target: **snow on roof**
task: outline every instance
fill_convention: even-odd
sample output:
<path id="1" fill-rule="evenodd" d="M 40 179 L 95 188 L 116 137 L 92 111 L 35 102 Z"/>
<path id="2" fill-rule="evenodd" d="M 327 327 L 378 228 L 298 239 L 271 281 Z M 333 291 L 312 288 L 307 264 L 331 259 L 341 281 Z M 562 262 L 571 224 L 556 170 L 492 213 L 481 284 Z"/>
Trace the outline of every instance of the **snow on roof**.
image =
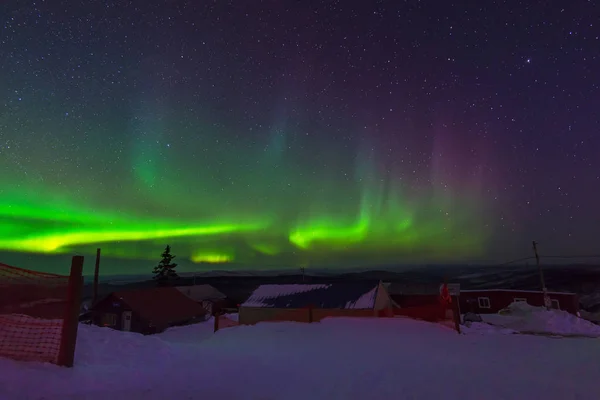
<path id="1" fill-rule="evenodd" d="M 490 292 L 507 292 L 524 293 L 528 293 L 543 294 L 543 291 L 533 290 L 524 290 L 502 289 L 482 289 L 462 290 L 461 288 L 460 293 L 467 293 Z M 547 294 L 558 295 L 575 295 L 575 293 L 569 292 L 554 292 L 548 291 Z"/>
<path id="2" fill-rule="evenodd" d="M 226 297 L 224 294 L 211 285 L 207 284 L 200 284 L 202 285 L 177 286 L 176 289 L 190 298 L 195 301 L 225 299 Z"/>
<path id="3" fill-rule="evenodd" d="M 297 294 L 320 289 L 326 289 L 332 285 L 326 284 L 268 284 L 259 286 L 252 294 L 242 305 L 242 307 L 274 307 L 263 301 Z"/>
<path id="4" fill-rule="evenodd" d="M 310 306 L 318 308 L 361 309 L 370 309 L 374 307 L 379 283 L 361 283 L 311 284 L 286 284 L 282 285 L 272 284 L 259 286 L 240 307 L 278 308 L 305 308 Z"/>
<path id="5" fill-rule="evenodd" d="M 374 307 L 378 287 L 375 287 L 363 295 L 355 301 L 350 301 L 346 303 L 346 309 L 368 309 Z"/>

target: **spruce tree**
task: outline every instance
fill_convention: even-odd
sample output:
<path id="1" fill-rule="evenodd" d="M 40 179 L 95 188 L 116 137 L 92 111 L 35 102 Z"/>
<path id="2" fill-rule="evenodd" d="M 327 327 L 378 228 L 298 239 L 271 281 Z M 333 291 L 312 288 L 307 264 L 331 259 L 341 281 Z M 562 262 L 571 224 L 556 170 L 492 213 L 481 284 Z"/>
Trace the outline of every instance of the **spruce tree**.
<path id="1" fill-rule="evenodd" d="M 177 264 L 171 261 L 176 257 L 171 254 L 171 249 L 169 245 L 167 245 L 164 251 L 161 255 L 162 259 L 156 267 L 154 267 L 153 272 L 154 276 L 153 279 L 156 280 L 159 286 L 165 286 L 173 281 L 178 279 L 178 276 L 175 270 Z"/>

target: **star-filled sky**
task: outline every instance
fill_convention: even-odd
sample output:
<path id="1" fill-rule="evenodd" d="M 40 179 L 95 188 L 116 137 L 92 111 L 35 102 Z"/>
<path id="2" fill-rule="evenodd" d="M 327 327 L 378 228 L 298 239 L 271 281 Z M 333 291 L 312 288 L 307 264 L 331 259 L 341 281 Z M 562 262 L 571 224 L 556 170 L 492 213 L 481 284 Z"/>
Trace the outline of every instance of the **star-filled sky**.
<path id="1" fill-rule="evenodd" d="M 7 1 L 0 4 L 0 260 L 32 269 L 64 269 L 70 254 L 92 254 L 101 247 L 106 273 L 149 272 L 169 243 L 183 270 L 254 268 L 340 267 L 439 263 L 496 262 L 531 254 L 531 239 L 539 241 L 541 253 L 577 255 L 598 252 L 600 184 L 600 6 L 594 1 L 573 1 L 550 7 L 545 2 L 353 1 L 155 1 Z"/>

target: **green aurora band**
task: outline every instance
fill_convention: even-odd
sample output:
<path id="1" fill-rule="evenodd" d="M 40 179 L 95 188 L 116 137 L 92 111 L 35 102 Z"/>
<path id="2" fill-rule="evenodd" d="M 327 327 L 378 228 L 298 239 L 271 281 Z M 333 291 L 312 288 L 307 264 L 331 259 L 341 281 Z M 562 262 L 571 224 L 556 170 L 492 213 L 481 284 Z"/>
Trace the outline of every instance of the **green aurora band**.
<path id="1" fill-rule="evenodd" d="M 216 132 L 203 134 L 204 150 L 199 158 L 194 146 L 188 146 L 182 141 L 166 142 L 162 134 L 154 134 L 142 144 L 129 146 L 129 167 L 105 168 L 92 178 L 76 171 L 68 174 L 69 184 L 38 168 L 39 178 L 33 179 L 17 172 L 14 176 L 0 178 L 3 188 L 0 198 L 0 251 L 46 254 L 92 253 L 101 246 L 103 255 L 124 259 L 155 260 L 165 244 L 170 244 L 178 258 L 196 263 L 244 265 L 264 268 L 306 266 L 360 266 L 396 263 L 463 261 L 484 254 L 488 238 L 482 219 L 485 204 L 477 180 L 447 185 L 443 183 L 444 165 L 434 164 L 417 175 L 431 178 L 415 182 L 394 178 L 407 175 L 400 169 L 377 169 L 373 161 L 377 158 L 372 151 L 337 152 L 319 151 L 286 154 L 291 137 L 278 129 L 263 144 L 241 143 L 239 149 L 231 143 L 220 143 Z M 101 154 L 87 161 L 97 169 L 102 162 Z M 147 133 L 154 125 L 150 119 L 142 122 Z M 346 165 L 346 175 L 330 165 Z"/>

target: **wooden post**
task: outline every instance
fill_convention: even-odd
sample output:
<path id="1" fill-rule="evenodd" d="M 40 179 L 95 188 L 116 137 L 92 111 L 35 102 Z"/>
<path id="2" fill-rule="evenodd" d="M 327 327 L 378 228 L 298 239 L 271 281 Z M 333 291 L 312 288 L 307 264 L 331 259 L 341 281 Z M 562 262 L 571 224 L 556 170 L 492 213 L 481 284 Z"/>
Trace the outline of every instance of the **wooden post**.
<path id="1" fill-rule="evenodd" d="M 90 305 L 94 306 L 97 303 L 98 297 L 99 272 L 100 260 L 101 250 L 99 247 L 97 250 L 94 274 L 93 287 L 93 293 L 92 304 Z"/>
<path id="2" fill-rule="evenodd" d="M 536 263 L 538 267 L 541 283 L 543 295 L 543 299 L 544 305 L 547 310 L 549 310 L 551 305 L 547 290 L 545 283 L 545 280 L 542 267 L 540 261 L 540 259 L 537 248 L 537 243 L 536 241 L 532 241 L 533 248 L 536 260 Z"/>
<path id="3" fill-rule="evenodd" d="M 456 296 L 451 296 L 453 302 L 452 306 L 455 328 L 460 335 L 461 332 L 460 324 L 461 320 L 461 314 L 459 301 L 459 297 L 458 295 Z"/>
<path id="4" fill-rule="evenodd" d="M 67 300 L 63 320 L 63 324 L 61 333 L 60 348 L 57 364 L 61 366 L 72 367 L 74 363 L 74 359 L 79 318 L 80 305 L 83 282 L 82 272 L 84 260 L 84 256 L 73 256 L 68 284 Z"/>

